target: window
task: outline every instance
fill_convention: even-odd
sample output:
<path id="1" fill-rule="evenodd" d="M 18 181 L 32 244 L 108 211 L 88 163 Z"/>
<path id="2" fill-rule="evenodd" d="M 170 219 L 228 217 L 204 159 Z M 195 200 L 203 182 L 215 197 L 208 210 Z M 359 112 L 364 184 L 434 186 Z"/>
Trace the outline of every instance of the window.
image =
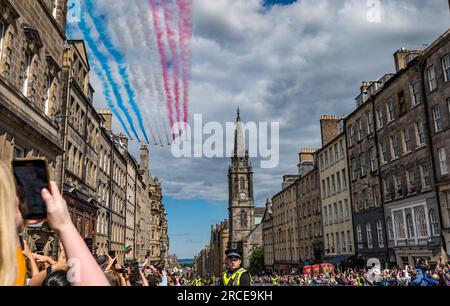
<path id="1" fill-rule="evenodd" d="M 388 233 L 388 236 L 389 240 L 394 240 L 394 234 L 392 221 L 390 217 L 387 217 L 386 221 Z"/>
<path id="2" fill-rule="evenodd" d="M 378 243 L 379 248 L 383 248 L 384 246 L 384 239 L 382 223 L 380 220 L 376 222 L 377 231 L 377 235 Z"/>
<path id="3" fill-rule="evenodd" d="M 429 171 L 427 166 L 421 165 L 420 164 L 419 168 L 421 179 L 422 189 L 427 189 L 431 187 L 431 184 Z"/>
<path id="4" fill-rule="evenodd" d="M 335 194 L 336 193 L 336 189 L 335 176 L 333 175 L 331 176 L 332 186 L 332 194 Z"/>
<path id="5" fill-rule="evenodd" d="M 342 201 L 339 201 L 339 221 L 343 221 L 344 217 L 344 214 Z"/>
<path id="6" fill-rule="evenodd" d="M 388 123 L 395 120 L 394 111 L 393 103 L 391 99 L 389 99 L 386 104 L 387 119 Z"/>
<path id="7" fill-rule="evenodd" d="M 361 249 L 363 248 L 362 237 L 362 231 L 361 226 L 359 223 L 357 226 L 357 234 L 358 248 Z"/>
<path id="8" fill-rule="evenodd" d="M 240 217 L 240 226 L 243 227 L 247 227 L 247 213 L 244 211 L 242 211 Z"/>
<path id="9" fill-rule="evenodd" d="M 392 159 L 394 159 L 398 158 L 399 154 L 398 153 L 398 147 L 397 138 L 395 136 L 391 136 L 390 139 L 391 155 Z"/>
<path id="10" fill-rule="evenodd" d="M 427 74 L 429 90 L 430 92 L 435 90 L 437 88 L 436 77 L 435 70 L 434 66 L 432 66 L 427 69 Z"/>
<path id="11" fill-rule="evenodd" d="M 403 149 L 403 153 L 406 154 L 410 152 L 411 152 L 411 143 L 409 131 L 408 129 L 403 129 L 402 132 L 402 139 Z"/>
<path id="12" fill-rule="evenodd" d="M 412 107 L 413 107 L 421 103 L 420 85 L 420 83 L 415 83 L 410 85 L 411 101 Z"/>
<path id="13" fill-rule="evenodd" d="M 24 73 L 22 87 L 22 94 L 28 97 L 28 93 L 29 81 L 32 57 L 30 53 L 27 51 L 25 51 L 24 56 Z"/>
<path id="14" fill-rule="evenodd" d="M 377 186 L 373 186 L 372 188 L 372 192 L 374 204 L 375 207 L 378 207 L 381 203 L 380 204 L 379 193 L 377 189 Z"/>
<path id="15" fill-rule="evenodd" d="M 362 120 L 360 119 L 357 120 L 358 132 L 358 141 L 361 141 L 363 137 L 363 127 Z"/>
<path id="16" fill-rule="evenodd" d="M 366 226 L 367 243 L 368 248 L 371 249 L 373 248 L 372 233 L 371 228 L 371 224 L 369 223 L 367 223 Z"/>
<path id="17" fill-rule="evenodd" d="M 55 19 L 57 16 L 57 10 L 58 4 L 58 0 L 52 0 L 52 15 Z"/>
<path id="18" fill-rule="evenodd" d="M 335 155 L 335 157 L 336 163 L 339 159 L 339 157 L 338 144 L 335 144 L 334 149 Z"/>
<path id="19" fill-rule="evenodd" d="M 447 56 L 443 57 L 442 62 L 443 70 L 444 74 L 444 78 L 445 82 L 450 81 L 450 55 L 445 55 Z"/>
<path id="20" fill-rule="evenodd" d="M 395 231 L 396 235 L 398 239 L 405 239 L 405 226 L 402 212 L 401 211 L 397 211 L 394 213 Z"/>
<path id="21" fill-rule="evenodd" d="M 342 250 L 344 252 L 348 251 L 346 249 L 345 234 L 342 230 L 341 234 L 341 238 Z"/>
<path id="22" fill-rule="evenodd" d="M 418 148 L 419 147 L 425 145 L 425 138 L 423 122 L 422 121 L 415 123 L 416 135 L 416 139 Z"/>
<path id="23" fill-rule="evenodd" d="M 344 168 L 342 171 L 342 176 L 344 189 L 347 188 L 347 182 L 346 171 Z"/>
<path id="24" fill-rule="evenodd" d="M 366 175 L 366 158 L 364 153 L 363 152 L 360 156 L 360 171 L 361 177 L 365 177 Z"/>
<path id="25" fill-rule="evenodd" d="M 387 182 L 386 181 L 386 180 L 381 181 L 383 182 L 383 186 L 385 197 L 385 201 L 388 201 L 392 200 L 391 192 Z"/>
<path id="26" fill-rule="evenodd" d="M 350 211 L 349 204 L 347 199 L 344 200 L 345 212 L 345 218 L 348 219 L 350 218 Z"/>
<path id="27" fill-rule="evenodd" d="M 341 191 L 342 185 L 341 187 L 341 183 L 340 172 L 338 172 L 336 173 L 337 185 L 337 190 L 340 191 Z"/>
<path id="28" fill-rule="evenodd" d="M 53 80 L 51 77 L 47 77 L 47 89 L 46 98 L 44 104 L 44 114 L 48 116 L 50 116 L 51 112 L 51 92 Z"/>
<path id="29" fill-rule="evenodd" d="M 445 148 L 442 148 L 438 149 L 439 162 L 441 175 L 447 175 L 448 173 L 447 158 L 446 154 L 446 150 Z"/>
<path id="30" fill-rule="evenodd" d="M 374 131 L 373 112 L 372 114 L 372 112 L 368 112 L 366 115 L 368 126 L 368 130 L 367 128 L 368 134 L 368 135 L 372 135 Z"/>
<path id="31" fill-rule="evenodd" d="M 429 213 L 431 227 L 432 233 L 434 236 L 438 236 L 440 233 L 438 219 L 437 211 L 435 209 L 431 209 Z"/>
<path id="32" fill-rule="evenodd" d="M 437 106 L 433 107 L 432 110 L 433 115 L 434 127 L 436 133 L 442 130 L 442 121 L 440 107 L 438 104 Z"/>
<path id="33" fill-rule="evenodd" d="M 362 190 L 362 203 L 364 207 L 365 210 L 366 208 L 366 211 L 369 207 L 368 193 L 366 189 Z"/>
<path id="34" fill-rule="evenodd" d="M 416 219 L 415 222 L 416 220 L 417 233 L 419 238 L 423 238 L 428 237 L 427 225 L 426 222 L 425 211 L 424 207 L 419 207 L 421 208 L 416 209 L 415 215 Z"/>
<path id="35" fill-rule="evenodd" d="M 353 126 L 350 125 L 349 128 L 349 146 L 353 146 L 353 139 L 354 133 Z"/>
<path id="36" fill-rule="evenodd" d="M 333 206 L 333 214 L 334 220 L 333 218 L 333 223 L 337 223 L 339 218 L 338 213 L 337 207 L 337 203 L 334 203 Z"/>
<path id="37" fill-rule="evenodd" d="M 414 174 L 411 170 L 406 170 L 406 176 L 407 186 L 408 194 L 412 194 L 416 192 L 416 190 Z"/>
<path id="38" fill-rule="evenodd" d="M 379 129 L 383 128 L 384 124 L 384 122 L 383 113 L 381 109 L 376 111 L 377 128 L 378 129 Z"/>
<path id="39" fill-rule="evenodd" d="M 329 216 L 328 221 L 329 226 L 331 224 L 333 224 L 333 214 L 332 207 L 330 204 L 328 207 L 328 213 L 329 211 L 328 218 Z"/>
<path id="40" fill-rule="evenodd" d="M 371 172 L 375 172 L 377 170 L 377 166 L 376 151 L 375 147 L 371 147 L 373 148 L 370 148 L 370 162 Z"/>
<path id="41" fill-rule="evenodd" d="M 357 172 L 357 163 L 355 158 L 352 158 L 351 162 L 352 174 L 352 181 L 355 181 L 356 180 Z"/>
<path id="42" fill-rule="evenodd" d="M 383 164 L 387 163 L 387 146 L 385 141 L 384 141 L 380 144 L 381 150 L 380 148 L 381 154 L 381 163 Z"/>
<path id="43" fill-rule="evenodd" d="M 344 141 L 342 140 L 341 139 L 339 143 L 340 145 L 340 149 L 341 153 L 340 151 L 341 158 L 342 160 L 345 156 L 345 150 Z M 449 110 L 450 108 L 450 98 L 449 100 Z"/>
<path id="44" fill-rule="evenodd" d="M 409 239 L 415 238 L 415 232 L 413 222 L 411 215 L 412 214 L 408 214 L 407 213 L 406 218 L 407 235 Z"/>
<path id="45" fill-rule="evenodd" d="M 328 151 L 325 151 L 325 168 L 328 168 L 329 164 L 328 153 Z"/>
<path id="46" fill-rule="evenodd" d="M 393 175 L 394 186 L 395 188 L 396 194 L 396 198 L 402 197 L 403 195 L 403 191 L 401 183 L 397 175 Z"/>
<path id="47" fill-rule="evenodd" d="M 331 195 L 330 184 L 330 178 L 329 177 L 326 179 L 327 183 L 327 195 Z"/>
<path id="48" fill-rule="evenodd" d="M 351 237 L 350 231 L 347 231 L 347 237 L 349 249 L 349 252 L 352 252 L 353 250 L 352 246 L 353 244 L 352 239 L 352 235 Z"/>
<path id="49" fill-rule="evenodd" d="M 328 214 L 328 210 L 326 206 L 324 208 L 324 225 L 328 225 L 328 218 L 329 220 Z"/>

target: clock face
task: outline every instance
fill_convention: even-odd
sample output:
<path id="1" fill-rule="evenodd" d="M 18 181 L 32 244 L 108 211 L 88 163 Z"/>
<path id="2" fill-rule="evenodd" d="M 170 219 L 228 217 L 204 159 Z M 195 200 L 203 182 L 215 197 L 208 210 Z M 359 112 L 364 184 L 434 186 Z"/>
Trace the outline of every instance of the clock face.
<path id="1" fill-rule="evenodd" d="M 240 195 L 239 195 L 241 200 L 245 200 L 247 197 L 245 193 L 240 193 Z"/>

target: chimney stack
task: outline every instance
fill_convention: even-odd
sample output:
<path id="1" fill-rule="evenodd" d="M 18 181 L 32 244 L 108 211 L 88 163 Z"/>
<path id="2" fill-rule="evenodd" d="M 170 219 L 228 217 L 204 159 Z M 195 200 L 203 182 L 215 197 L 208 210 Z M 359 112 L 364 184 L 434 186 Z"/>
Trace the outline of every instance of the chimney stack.
<path id="1" fill-rule="evenodd" d="M 97 110 L 98 114 L 99 114 L 103 117 L 104 121 L 103 123 L 103 127 L 108 130 L 112 130 L 112 116 L 113 116 L 111 111 L 106 109 L 102 110 Z"/>
<path id="2" fill-rule="evenodd" d="M 340 116 L 337 116 L 323 115 L 325 116 L 321 116 L 320 123 L 321 127 L 321 131 L 322 147 L 326 146 L 331 141 L 338 136 L 339 132 L 338 127 L 338 122 L 345 117 Z"/>
<path id="3" fill-rule="evenodd" d="M 299 154 L 299 159 L 298 168 L 300 176 L 304 175 L 313 169 L 315 164 L 315 160 L 314 156 L 317 149 L 315 148 L 302 148 Z"/>
<path id="4" fill-rule="evenodd" d="M 406 61 L 405 61 L 407 56 L 412 52 L 407 50 L 403 47 L 399 50 L 398 50 L 394 53 L 394 57 L 395 63 L 396 72 L 398 72 L 403 69 L 407 67 Z"/>
<path id="5" fill-rule="evenodd" d="M 146 173 L 149 169 L 149 151 L 147 146 L 146 145 L 142 145 L 140 149 L 140 169 L 145 171 Z"/>

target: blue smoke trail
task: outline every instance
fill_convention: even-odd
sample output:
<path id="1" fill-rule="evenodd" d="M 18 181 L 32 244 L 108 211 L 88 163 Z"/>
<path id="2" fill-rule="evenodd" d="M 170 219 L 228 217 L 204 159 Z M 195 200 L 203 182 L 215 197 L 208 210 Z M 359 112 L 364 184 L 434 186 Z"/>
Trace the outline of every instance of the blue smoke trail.
<path id="1" fill-rule="evenodd" d="M 101 20 L 93 14 L 94 10 L 93 4 L 92 0 L 85 0 L 86 11 L 92 19 L 97 30 L 100 36 L 100 38 L 106 48 L 111 54 L 115 60 L 118 64 L 119 68 L 119 74 L 122 78 L 124 87 L 128 97 L 129 102 L 136 115 L 140 128 L 147 142 L 149 142 L 145 129 L 143 122 L 141 113 L 138 105 L 135 99 L 136 95 L 130 84 L 129 76 L 128 75 L 126 62 L 123 55 L 118 49 L 114 47 L 106 30 L 108 21 L 106 16 L 102 16 L 104 20 Z"/>
<path id="2" fill-rule="evenodd" d="M 132 118 L 128 110 L 124 104 L 122 100 L 118 86 L 115 81 L 108 66 L 108 59 L 99 49 L 96 42 L 92 38 L 90 29 L 87 27 L 85 17 L 83 13 L 82 13 L 80 18 L 79 27 L 87 44 L 92 51 L 95 57 L 97 57 L 102 69 L 105 73 L 107 79 L 110 84 L 114 94 L 116 100 L 121 110 L 123 111 L 133 133 L 139 142 L 140 140 L 138 134 L 134 126 Z"/>
<path id="3" fill-rule="evenodd" d="M 125 131 L 125 132 L 131 140 L 131 136 L 125 122 L 119 112 L 115 106 L 111 97 L 111 95 L 109 87 L 105 78 L 99 67 L 94 62 L 91 64 L 94 70 L 94 71 L 100 80 L 102 84 L 103 93 L 108 106 L 113 113 L 117 118 Z M 69 23 L 68 26 L 68 33 L 70 37 L 72 35 L 74 31 L 73 27 L 71 23 Z"/>

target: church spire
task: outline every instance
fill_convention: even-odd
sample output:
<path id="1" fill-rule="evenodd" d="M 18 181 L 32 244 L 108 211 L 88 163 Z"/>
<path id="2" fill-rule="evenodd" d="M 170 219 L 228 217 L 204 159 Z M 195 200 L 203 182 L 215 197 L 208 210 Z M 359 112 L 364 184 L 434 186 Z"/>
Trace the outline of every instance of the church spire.
<path id="1" fill-rule="evenodd" d="M 245 157 L 245 150 L 244 137 L 243 133 L 241 120 L 240 115 L 240 110 L 238 106 L 237 112 L 236 125 L 235 138 L 234 153 L 234 157 Z"/>

